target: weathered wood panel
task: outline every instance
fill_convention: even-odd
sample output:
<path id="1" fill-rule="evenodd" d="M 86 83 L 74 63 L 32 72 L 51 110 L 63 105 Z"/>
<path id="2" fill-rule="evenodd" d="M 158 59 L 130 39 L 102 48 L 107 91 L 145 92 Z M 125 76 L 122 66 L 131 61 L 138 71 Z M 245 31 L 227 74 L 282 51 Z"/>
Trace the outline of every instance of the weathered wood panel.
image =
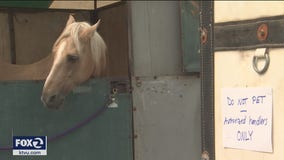
<path id="1" fill-rule="evenodd" d="M 116 0 L 112 1 L 102 0 L 104 1 L 100 0 L 97 0 L 96 3 L 96 8 L 99 8 L 107 6 L 118 3 L 119 2 L 121 2 L 121 0 Z"/>
<path id="2" fill-rule="evenodd" d="M 5 62 L 1 62 L 0 65 L 0 81 L 21 80 L 44 80 L 47 76 L 51 67 L 53 57 L 51 55 L 39 61 L 32 64 L 24 65 L 20 65 L 12 64 Z"/>
<path id="3" fill-rule="evenodd" d="M 8 14 L 4 13 L 0 13 L 0 35 L 1 39 L 0 44 L 0 61 L 10 63 L 11 59 L 10 56 L 11 55 L 6 53 L 10 53 L 10 41 L 8 20 Z"/>
<path id="4" fill-rule="evenodd" d="M 95 1 L 86 0 L 74 1 L 65 1 L 55 0 L 57 1 L 52 1 L 52 2 L 49 7 L 51 9 L 81 9 L 90 10 L 94 10 L 95 5 L 94 3 Z"/>
<path id="5" fill-rule="evenodd" d="M 100 8 L 114 4 L 118 2 L 120 2 L 120 0 L 108 1 L 102 0 L 92 1 L 88 0 L 74 1 L 65 1 L 55 0 L 57 1 L 52 1 L 52 2 L 49 7 L 51 9 L 79 9 L 90 10 L 94 10 L 96 8 Z"/>
<path id="6" fill-rule="evenodd" d="M 28 12 L 24 13 L 19 12 L 14 14 L 15 37 L 16 55 L 16 64 L 29 64 L 38 61 L 51 53 L 52 46 L 63 30 L 65 26 L 69 13 L 67 12 L 51 12 L 46 11 L 42 12 L 34 13 Z M 90 21 L 90 13 L 85 11 L 75 12 L 75 19 L 78 21 Z"/>
<path id="7" fill-rule="evenodd" d="M 108 48 L 107 51 L 107 75 L 110 76 L 117 77 L 128 76 L 128 57 L 129 52 L 128 29 L 128 20 L 127 5 L 124 3 L 115 7 L 114 7 L 103 9 L 98 12 L 98 16 L 101 20 L 101 24 L 98 30 L 99 33 L 101 34 L 105 41 Z"/>

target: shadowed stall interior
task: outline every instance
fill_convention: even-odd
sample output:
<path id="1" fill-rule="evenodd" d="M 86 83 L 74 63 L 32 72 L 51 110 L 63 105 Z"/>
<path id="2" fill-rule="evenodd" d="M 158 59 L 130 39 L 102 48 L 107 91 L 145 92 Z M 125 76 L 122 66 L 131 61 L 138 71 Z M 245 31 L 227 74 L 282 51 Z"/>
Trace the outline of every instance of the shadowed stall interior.
<path id="1" fill-rule="evenodd" d="M 61 10 L 55 9 L 51 10 L 35 9 L 14 9 L 0 8 L 0 36 L 2 37 L 0 43 L 0 80 L 4 81 L 15 80 L 44 80 L 48 74 L 52 63 L 52 59 L 51 52 L 52 46 L 64 28 L 69 14 L 72 13 L 77 21 L 86 21 L 93 25 L 98 19 L 101 19 L 101 23 L 98 29 L 98 31 L 105 41 L 107 46 L 107 68 L 102 77 L 128 77 L 128 34 L 127 11 L 125 3 L 119 5 L 110 6 L 95 10 L 97 12 L 85 10 Z"/>

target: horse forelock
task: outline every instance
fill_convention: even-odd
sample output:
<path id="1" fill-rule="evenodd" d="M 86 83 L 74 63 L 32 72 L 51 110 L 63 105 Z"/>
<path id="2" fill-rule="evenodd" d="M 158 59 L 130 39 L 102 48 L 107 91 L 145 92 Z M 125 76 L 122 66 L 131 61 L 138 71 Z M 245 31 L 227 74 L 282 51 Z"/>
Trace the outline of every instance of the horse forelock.
<path id="1" fill-rule="evenodd" d="M 79 53 L 81 52 L 81 47 L 79 39 L 79 33 L 81 29 L 85 29 L 91 26 L 88 23 L 84 22 L 75 22 L 71 24 L 66 27 L 55 43 L 54 46 L 58 46 L 58 45 L 61 41 L 63 39 L 67 37 L 71 36 L 74 42 L 75 46 Z"/>
<path id="2" fill-rule="evenodd" d="M 95 65 L 94 74 L 99 76 L 106 66 L 106 57 L 105 53 L 107 48 L 105 43 L 101 36 L 95 31 L 93 32 L 95 32 L 91 38 L 90 41 L 90 46 L 92 57 L 93 60 Z M 74 22 L 66 27 L 62 34 L 61 34 L 57 40 L 54 45 L 54 47 L 58 46 L 61 41 L 65 38 L 69 36 L 71 36 L 74 42 L 74 44 L 80 55 L 82 51 L 80 37 L 79 38 L 79 33 L 81 29 L 86 29 L 90 27 L 91 27 L 91 25 L 85 22 Z"/>

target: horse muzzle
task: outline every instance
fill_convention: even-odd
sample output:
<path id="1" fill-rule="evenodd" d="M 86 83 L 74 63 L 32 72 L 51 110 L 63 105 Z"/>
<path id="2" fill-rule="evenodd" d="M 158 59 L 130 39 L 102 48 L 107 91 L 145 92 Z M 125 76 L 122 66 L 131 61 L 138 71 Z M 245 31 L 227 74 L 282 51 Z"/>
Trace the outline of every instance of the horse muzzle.
<path id="1" fill-rule="evenodd" d="M 63 104 L 65 97 L 61 95 L 55 95 L 57 94 L 52 95 L 42 94 L 41 99 L 42 103 L 47 107 L 51 109 L 57 109 L 61 108 L 61 107 Z"/>

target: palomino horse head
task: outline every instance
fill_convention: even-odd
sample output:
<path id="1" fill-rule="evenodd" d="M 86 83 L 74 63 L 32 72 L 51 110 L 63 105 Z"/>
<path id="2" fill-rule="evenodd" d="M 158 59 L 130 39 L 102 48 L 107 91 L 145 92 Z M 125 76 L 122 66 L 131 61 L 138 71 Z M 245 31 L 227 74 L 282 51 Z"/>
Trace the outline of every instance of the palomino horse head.
<path id="1" fill-rule="evenodd" d="M 96 31 L 99 24 L 99 21 L 92 26 L 85 22 L 75 22 L 74 17 L 70 15 L 64 30 L 54 44 L 52 50 L 54 58 L 52 67 L 44 85 L 41 98 L 42 102 L 49 108 L 59 108 L 63 103 L 66 95 L 71 92 L 74 87 L 86 81 L 92 76 L 98 76 L 102 71 L 105 67 L 106 63 L 106 57 L 105 53 L 106 49 L 106 45 L 100 35 Z"/>

